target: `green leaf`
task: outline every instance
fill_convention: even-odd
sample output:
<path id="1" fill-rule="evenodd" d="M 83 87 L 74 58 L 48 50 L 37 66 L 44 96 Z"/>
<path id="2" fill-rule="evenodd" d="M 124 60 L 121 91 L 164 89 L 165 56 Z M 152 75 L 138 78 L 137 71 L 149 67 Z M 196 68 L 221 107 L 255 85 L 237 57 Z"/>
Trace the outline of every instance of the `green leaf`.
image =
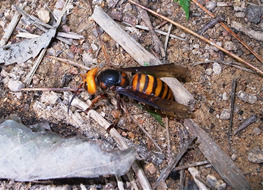
<path id="1" fill-rule="evenodd" d="M 145 61 L 144 64 L 144 66 L 150 66 L 148 62 Z"/>
<path id="2" fill-rule="evenodd" d="M 158 120 L 158 123 L 162 126 L 164 126 L 164 123 L 163 123 L 161 115 L 157 114 L 155 111 L 148 108 L 142 105 L 138 104 L 138 105 L 142 110 L 146 110 L 150 115 L 154 117 L 157 122 Z"/>
<path id="3" fill-rule="evenodd" d="M 179 1 L 180 6 L 184 9 L 186 16 L 187 20 L 189 18 L 189 14 L 190 0 L 174 0 L 175 2 Z"/>

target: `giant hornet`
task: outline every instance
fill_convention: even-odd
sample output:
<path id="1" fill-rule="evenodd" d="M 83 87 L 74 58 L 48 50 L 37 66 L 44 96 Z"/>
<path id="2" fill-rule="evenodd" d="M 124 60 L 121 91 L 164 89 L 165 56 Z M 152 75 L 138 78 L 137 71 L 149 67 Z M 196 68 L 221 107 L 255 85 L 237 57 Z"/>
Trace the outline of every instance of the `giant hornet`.
<path id="1" fill-rule="evenodd" d="M 108 90 L 112 90 L 119 94 L 127 96 L 161 110 L 162 113 L 166 114 L 179 119 L 192 118 L 193 114 L 188 107 L 182 104 L 175 102 L 173 93 L 169 86 L 159 78 L 162 77 L 175 77 L 182 81 L 189 80 L 190 76 L 190 72 L 185 68 L 177 66 L 173 64 L 165 64 L 163 65 L 152 66 L 142 67 L 137 67 L 123 68 L 111 69 L 99 70 L 99 68 L 94 68 L 90 70 L 84 75 L 82 75 L 83 83 L 79 87 L 80 89 L 83 85 L 86 91 L 87 90 L 89 94 L 94 95 L 99 92 L 104 93 Z M 126 72 L 134 73 L 133 77 L 132 77 L 130 81 Z M 70 105 L 76 94 L 75 93 L 69 104 Z"/>

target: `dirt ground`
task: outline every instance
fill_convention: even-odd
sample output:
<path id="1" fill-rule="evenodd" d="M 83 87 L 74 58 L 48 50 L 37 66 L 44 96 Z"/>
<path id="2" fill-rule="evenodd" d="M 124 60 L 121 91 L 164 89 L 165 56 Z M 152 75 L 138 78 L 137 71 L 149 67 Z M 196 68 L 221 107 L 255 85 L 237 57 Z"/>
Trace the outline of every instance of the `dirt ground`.
<path id="1" fill-rule="evenodd" d="M 263 165 L 262 161 L 263 141 L 263 80 L 261 75 L 225 64 L 236 60 L 197 38 L 174 26 L 170 33 L 186 40 L 170 38 L 166 50 L 166 62 L 187 67 L 191 72 L 194 81 L 183 83 L 196 100 L 194 121 L 211 136 L 214 141 L 230 156 L 243 173 L 251 185 L 252 189 L 263 189 Z M 93 12 L 86 0 L 74 0 L 71 12 L 62 20 L 59 31 L 70 32 L 81 34 L 85 37 L 77 40 L 69 39 L 70 44 L 54 39 L 34 76 L 31 84 L 25 87 L 41 87 L 60 88 L 66 86 L 73 88 L 77 88 L 81 82 L 80 74 L 84 74 L 86 70 L 46 57 L 50 55 L 81 63 L 88 67 L 106 66 L 107 62 L 101 47 L 94 22 L 90 17 Z M 160 173 L 167 165 L 170 159 L 169 154 L 178 154 L 183 140 L 180 136 L 180 130 L 184 130 L 181 123 L 175 120 L 169 120 L 170 146 L 168 145 L 166 128 L 157 121 L 146 111 L 140 108 L 137 102 L 131 99 L 125 99 L 130 116 L 137 119 L 138 124 L 129 124 L 125 113 L 118 123 L 117 128 L 121 135 L 136 145 L 141 153 L 149 153 L 149 155 L 140 154 L 144 159 L 142 164 L 145 174 L 153 186 Z M 44 92 L 38 91 L 13 93 L 8 89 L 8 82 L 13 78 L 23 82 L 33 65 L 35 59 L 30 59 L 23 64 L 1 65 L 0 88 L 0 121 L 10 118 L 19 117 L 24 125 L 30 125 L 45 121 L 49 122 L 52 130 L 66 137 L 77 135 L 81 135 L 89 137 L 91 132 L 72 123 L 67 114 L 62 114 L 61 120 L 56 112 L 54 116 L 46 114 L 53 113 L 57 108 L 56 104 L 47 104 L 41 101 Z M 145 25 L 140 16 L 137 9 L 126 0 L 119 1 L 113 0 L 93 0 L 91 4 L 93 8 L 96 4 L 100 6 L 138 41 L 147 50 L 162 59 L 159 53 L 155 52 L 154 46 L 150 33 L 146 31 L 127 26 L 123 22 L 132 24 Z M 34 182 L 17 182 L 6 179 L 0 180 L 0 189 L 85 189 L 119 189 L 114 176 L 92 179 L 68 179 Z M 262 32 L 262 15 L 258 22 L 251 19 L 252 6 L 262 8 L 262 1 L 253 0 L 217 1 L 200 0 L 216 15 L 224 15 L 226 24 L 231 25 L 234 20 L 251 30 Z M 146 0 L 141 3 L 194 31 L 198 31 L 212 20 L 206 13 L 193 2 L 190 3 L 190 16 L 187 21 L 184 11 L 177 2 L 170 0 L 160 1 Z M 37 17 L 45 6 L 53 10 L 60 7 L 60 3 L 65 1 L 24 0 L 2 1 L 0 3 L 0 39 L 15 13 L 14 5 L 26 3 L 24 10 L 30 14 Z M 262 63 L 234 38 L 218 24 L 213 27 L 208 29 L 203 36 L 213 41 L 218 42 L 227 49 L 262 70 Z M 119 67 L 139 66 L 134 59 L 104 32 L 100 29 L 100 35 L 112 66 Z M 235 108 L 232 129 L 233 133 L 242 123 L 253 115 L 257 117 L 255 122 L 239 133 L 231 136 L 231 148 L 228 138 L 232 83 L 235 78 L 237 83 L 235 101 Z M 116 108 L 115 99 L 110 97 L 109 100 L 97 103 L 94 109 L 102 115 L 109 122 L 113 123 Z M 44 33 L 34 26 L 21 21 L 11 36 L 9 43 L 15 43 L 24 39 L 17 37 L 18 32 L 25 31 L 39 35 Z M 233 29 L 258 55 L 263 56 L 263 42 L 247 35 L 237 30 Z M 182 163 L 185 165 L 206 160 L 196 145 L 183 156 Z M 99 124 L 91 119 L 86 121 L 93 129 L 94 139 L 100 139 L 104 138 L 116 147 L 113 140 L 104 133 L 97 131 Z M 217 180 L 221 179 L 217 172 L 210 166 L 203 165 L 196 168 L 201 172 L 201 178 L 208 183 L 207 175 L 215 176 Z M 180 177 L 179 172 L 171 175 L 166 181 L 167 189 L 180 189 Z M 158 150 L 145 134 L 137 127 L 140 125 L 145 128 L 163 150 L 160 156 L 153 154 Z M 187 169 L 184 170 L 185 178 L 184 189 L 198 189 Z M 149 14 L 153 27 L 163 24 L 163 20 Z M 63 102 L 67 101 L 65 93 L 57 91 L 57 95 Z M 85 92 L 77 97 L 85 101 L 91 97 Z M 166 23 L 158 29 L 167 32 L 171 24 Z M 220 61 L 193 65 L 206 59 Z M 232 189 L 222 181 L 219 187 L 223 189 Z M 164 45 L 166 37 L 159 34 L 159 38 Z M 45 106 L 43 112 L 38 111 L 36 106 Z M 221 6 L 221 2 L 229 2 L 228 6 Z M 78 109 L 72 106 L 69 110 L 73 112 Z M 130 185 L 124 185 L 125 189 L 130 189 Z M 82 117 L 85 117 L 83 112 L 79 111 Z M 123 180 L 127 184 L 127 177 Z"/>

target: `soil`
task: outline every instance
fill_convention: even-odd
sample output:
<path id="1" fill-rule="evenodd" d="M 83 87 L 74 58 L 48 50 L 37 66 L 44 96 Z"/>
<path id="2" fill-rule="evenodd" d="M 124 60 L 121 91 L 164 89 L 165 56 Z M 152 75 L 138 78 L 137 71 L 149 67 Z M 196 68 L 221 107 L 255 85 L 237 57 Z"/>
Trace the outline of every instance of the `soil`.
<path id="1" fill-rule="evenodd" d="M 194 121 L 211 136 L 214 141 L 230 156 L 246 177 L 253 189 L 263 189 L 263 163 L 257 159 L 252 161 L 249 157 L 253 149 L 258 149 L 262 156 L 263 144 L 263 80 L 261 75 L 223 64 L 235 60 L 231 57 L 219 51 L 197 38 L 173 26 L 171 34 L 187 39 L 183 41 L 170 38 L 166 51 L 166 58 L 167 62 L 189 68 L 194 81 L 183 83 L 196 100 Z M 123 67 L 140 66 L 121 47 L 104 32 L 100 29 L 100 35 L 111 63 L 109 66 L 98 38 L 94 22 L 90 18 L 92 11 L 87 1 L 80 1 L 74 0 L 72 9 L 62 21 L 59 31 L 72 32 L 81 34 L 85 38 L 77 40 L 70 39 L 69 45 L 56 39 L 53 40 L 46 54 L 81 63 L 88 67 L 105 66 Z M 66 137 L 77 135 L 89 136 L 91 132 L 71 123 L 68 116 L 62 112 L 62 118 L 46 116 L 36 110 L 36 102 L 44 103 L 47 108 L 44 110 L 57 110 L 57 104 L 46 104 L 40 100 L 44 92 L 23 92 L 15 93 L 10 91 L 7 85 L 10 78 L 14 76 L 22 83 L 36 59 L 34 58 L 22 64 L 1 65 L 0 87 L 1 91 L 0 108 L 0 120 L 17 117 L 26 125 L 30 125 L 45 121 L 49 122 L 52 130 Z M 139 107 L 138 103 L 131 99 L 125 98 L 126 107 L 131 117 L 136 119 L 139 124 L 147 130 L 162 149 L 163 158 L 153 155 L 139 155 L 145 158 L 141 164 L 149 181 L 153 185 L 161 172 L 167 165 L 171 157 L 167 154 L 178 154 L 180 147 L 186 138 L 180 137 L 180 130 L 185 131 L 180 121 L 169 119 L 170 146 L 168 145 L 166 128 L 159 123 L 150 113 Z M 80 74 L 85 74 L 86 70 L 50 58 L 45 56 L 35 74 L 32 83 L 26 87 L 43 87 L 58 88 L 66 86 L 73 88 L 77 88 L 81 82 Z M 0 180 L 0 189 L 48 189 L 52 188 L 67 189 L 118 189 L 115 177 L 110 176 L 97 179 L 66 179 L 41 182 L 25 183 L 4 179 Z M 194 31 L 198 31 L 212 20 L 206 13 L 193 2 L 190 3 L 190 18 L 186 19 L 185 14 L 179 3 L 171 0 L 160 1 L 146 0 L 146 6 L 181 24 Z M 262 1 L 249 0 L 243 1 L 238 0 L 227 6 L 216 6 L 211 11 L 216 15 L 224 14 L 226 24 L 230 25 L 232 21 L 237 21 L 247 28 L 262 32 L 262 17 L 257 24 L 247 18 L 247 10 L 250 5 L 262 6 Z M 116 4 L 116 0 L 93 0 L 92 6 L 99 5 L 125 29 L 126 25 L 122 21 L 132 24 L 144 25 L 136 7 L 123 0 Z M 26 2 L 25 10 L 30 14 L 38 17 L 38 13 L 43 7 L 47 6 L 52 10 L 59 6 L 56 0 L 47 1 L 41 0 L 23 1 L 25 0 L 0 1 L 0 39 L 15 13 L 13 4 L 19 5 Z M 228 44 L 230 51 L 262 70 L 262 64 L 242 45 L 218 24 L 204 32 L 205 37 L 223 45 Z M 117 126 L 117 130 L 132 143 L 147 152 L 152 153 L 158 150 L 145 134 L 134 123 L 130 124 L 127 115 L 123 114 Z M 228 117 L 224 117 L 222 112 L 230 114 L 232 83 L 234 79 L 237 79 L 235 106 L 232 131 L 236 130 L 240 124 L 253 115 L 257 115 L 257 120 L 239 133 L 232 136 L 229 143 L 228 134 L 230 123 Z M 111 97 L 107 100 L 97 103 L 94 109 L 102 115 L 111 123 L 115 121 L 116 99 Z M 160 53 L 155 53 L 153 41 L 149 32 L 131 27 L 130 35 L 140 42 L 144 48 L 159 57 Z M 18 32 L 24 30 L 36 34 L 44 33 L 35 26 L 20 22 L 10 38 L 9 43 L 15 43 L 24 39 L 17 37 Z M 183 156 L 182 163 L 185 165 L 206 160 L 196 145 Z M 263 42 L 254 39 L 236 30 L 233 30 L 256 52 L 263 57 Z M 211 166 L 204 166 L 197 167 L 201 173 L 201 178 L 206 181 L 207 175 L 213 175 L 218 180 L 222 179 Z M 173 173 L 166 181 L 167 189 L 180 189 L 179 173 Z M 184 189 L 193 189 L 197 187 L 190 174 L 186 168 Z M 218 60 L 218 72 L 215 68 L 213 62 L 195 65 L 193 64 L 206 59 Z M 163 20 L 149 14 L 153 26 L 159 26 Z M 88 124 L 93 127 L 95 133 L 100 126 L 93 120 L 88 118 Z M 100 139 L 106 137 L 106 133 L 101 132 L 92 137 Z M 77 97 L 85 100 L 91 97 L 85 92 Z M 249 101 L 240 96 L 241 91 L 254 100 Z M 163 25 L 158 29 L 168 32 L 169 23 Z M 61 92 L 56 92 L 59 98 L 66 101 L 65 94 Z M 164 45 L 165 36 L 159 34 L 159 38 Z M 223 189 L 231 189 L 230 185 L 225 185 Z M 125 189 L 130 189 L 130 185 L 124 185 Z M 76 108 L 72 106 L 70 110 L 74 112 Z M 84 112 L 78 111 L 84 118 Z M 128 184 L 126 176 L 123 181 Z M 53 22 L 52 15 L 49 23 Z M 203 0 L 202 3 L 210 3 Z M 110 142 L 116 147 L 113 141 Z"/>

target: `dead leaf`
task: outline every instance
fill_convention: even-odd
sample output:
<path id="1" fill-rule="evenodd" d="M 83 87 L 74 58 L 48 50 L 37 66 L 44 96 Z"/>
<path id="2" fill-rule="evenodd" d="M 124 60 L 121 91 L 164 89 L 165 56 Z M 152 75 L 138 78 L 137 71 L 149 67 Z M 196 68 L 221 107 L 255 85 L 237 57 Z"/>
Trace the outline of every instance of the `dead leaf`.
<path id="1" fill-rule="evenodd" d="M 29 181 L 59 178 L 80 177 L 87 177 L 85 178 L 97 177 L 101 175 L 123 175 L 128 171 L 135 159 L 136 150 L 132 148 L 122 151 L 118 150 L 110 152 L 103 151 L 96 142 L 90 142 L 87 140 L 76 137 L 68 138 L 63 138 L 56 134 L 51 132 L 33 132 L 24 125 L 11 120 L 5 120 L 0 126 L 0 178 L 13 179 L 17 181 Z"/>
<path id="2" fill-rule="evenodd" d="M 0 48 L 0 64 L 3 63 L 6 65 L 9 65 L 14 63 L 18 63 L 18 64 L 22 63 L 26 61 L 30 58 L 35 58 L 43 48 L 46 48 L 50 43 L 51 39 L 55 36 L 56 32 L 56 29 L 50 29 L 39 37 L 26 40 L 20 42 L 15 44 L 8 45 L 1 47 Z"/>

